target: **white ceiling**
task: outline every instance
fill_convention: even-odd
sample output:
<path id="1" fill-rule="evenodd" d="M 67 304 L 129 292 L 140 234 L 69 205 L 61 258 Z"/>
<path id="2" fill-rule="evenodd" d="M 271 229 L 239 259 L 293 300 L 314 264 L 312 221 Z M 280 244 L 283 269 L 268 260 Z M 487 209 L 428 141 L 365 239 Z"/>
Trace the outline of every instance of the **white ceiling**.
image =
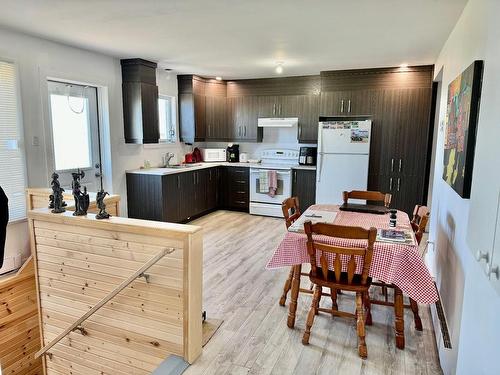
<path id="1" fill-rule="evenodd" d="M 161 66 L 179 72 L 235 78 L 275 76 L 274 67 L 277 61 L 284 61 L 284 75 L 318 74 L 322 70 L 368 67 L 395 66 L 405 62 L 411 65 L 433 63 L 461 13 L 467 0 L 211 0 L 65 0 L 0 0 L 0 25 L 49 39 L 109 54 L 120 58 L 139 57 L 159 62 Z"/>

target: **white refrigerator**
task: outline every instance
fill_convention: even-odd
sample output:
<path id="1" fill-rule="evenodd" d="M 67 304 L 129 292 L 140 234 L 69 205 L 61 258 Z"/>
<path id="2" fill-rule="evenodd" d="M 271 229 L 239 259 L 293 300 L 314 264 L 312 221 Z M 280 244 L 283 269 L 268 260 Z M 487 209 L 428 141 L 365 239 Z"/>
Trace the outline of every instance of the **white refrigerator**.
<path id="1" fill-rule="evenodd" d="M 318 136 L 316 199 L 316 204 L 342 204 L 342 192 L 353 190 L 367 190 L 370 145 L 371 135 L 371 119 L 360 120 L 330 117 L 320 118 Z"/>

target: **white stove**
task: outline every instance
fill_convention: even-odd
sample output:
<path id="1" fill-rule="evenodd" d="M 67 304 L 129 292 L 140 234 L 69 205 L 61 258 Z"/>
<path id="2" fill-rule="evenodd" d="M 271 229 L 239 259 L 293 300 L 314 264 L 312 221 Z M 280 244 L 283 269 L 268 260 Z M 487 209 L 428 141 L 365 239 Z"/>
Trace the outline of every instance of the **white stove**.
<path id="1" fill-rule="evenodd" d="M 279 217 L 283 217 L 281 206 L 282 201 L 292 195 L 292 167 L 297 166 L 299 154 L 298 150 L 280 149 L 264 150 L 261 155 L 261 165 L 250 168 L 250 214 Z M 277 189 L 275 195 L 271 196 L 268 192 L 260 190 L 260 178 L 271 170 L 276 171 L 277 177 Z"/>

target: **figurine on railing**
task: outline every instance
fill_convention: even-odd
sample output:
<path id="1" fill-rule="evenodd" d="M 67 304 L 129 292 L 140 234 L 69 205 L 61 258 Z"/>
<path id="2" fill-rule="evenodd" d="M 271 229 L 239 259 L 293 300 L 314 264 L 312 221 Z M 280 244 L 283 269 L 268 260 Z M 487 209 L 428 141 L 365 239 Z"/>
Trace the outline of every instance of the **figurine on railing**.
<path id="1" fill-rule="evenodd" d="M 96 219 L 107 219 L 111 216 L 110 214 L 106 212 L 106 204 L 104 203 L 104 199 L 107 194 L 108 196 L 108 192 L 105 192 L 102 188 L 101 190 L 97 192 L 96 200 L 97 204 L 98 209 L 99 207 L 99 212 L 96 216 Z"/>
<path id="2" fill-rule="evenodd" d="M 49 197 L 49 207 L 52 213 L 61 213 L 66 211 L 64 207 L 68 204 L 63 200 L 63 193 L 65 190 L 60 186 L 60 182 L 58 180 L 59 176 L 55 171 L 52 175 L 51 187 L 53 192 Z"/>
<path id="3" fill-rule="evenodd" d="M 71 174 L 73 178 L 72 185 L 72 191 L 75 203 L 75 210 L 73 214 L 75 216 L 82 216 L 86 215 L 90 203 L 90 199 L 85 186 L 83 193 L 80 188 L 81 186 L 80 179 L 85 177 L 84 171 L 77 170 L 79 171 Z"/>

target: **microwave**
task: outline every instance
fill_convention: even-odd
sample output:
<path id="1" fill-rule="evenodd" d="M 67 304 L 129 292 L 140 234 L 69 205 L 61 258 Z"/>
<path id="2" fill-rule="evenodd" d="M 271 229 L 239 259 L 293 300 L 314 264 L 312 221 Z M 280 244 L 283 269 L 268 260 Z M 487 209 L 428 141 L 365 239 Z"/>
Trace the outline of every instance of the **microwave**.
<path id="1" fill-rule="evenodd" d="M 222 149 L 210 149 L 206 148 L 208 149 L 203 149 L 201 150 L 202 154 L 202 158 L 204 162 L 225 162 L 226 160 L 226 149 L 220 148 Z"/>

